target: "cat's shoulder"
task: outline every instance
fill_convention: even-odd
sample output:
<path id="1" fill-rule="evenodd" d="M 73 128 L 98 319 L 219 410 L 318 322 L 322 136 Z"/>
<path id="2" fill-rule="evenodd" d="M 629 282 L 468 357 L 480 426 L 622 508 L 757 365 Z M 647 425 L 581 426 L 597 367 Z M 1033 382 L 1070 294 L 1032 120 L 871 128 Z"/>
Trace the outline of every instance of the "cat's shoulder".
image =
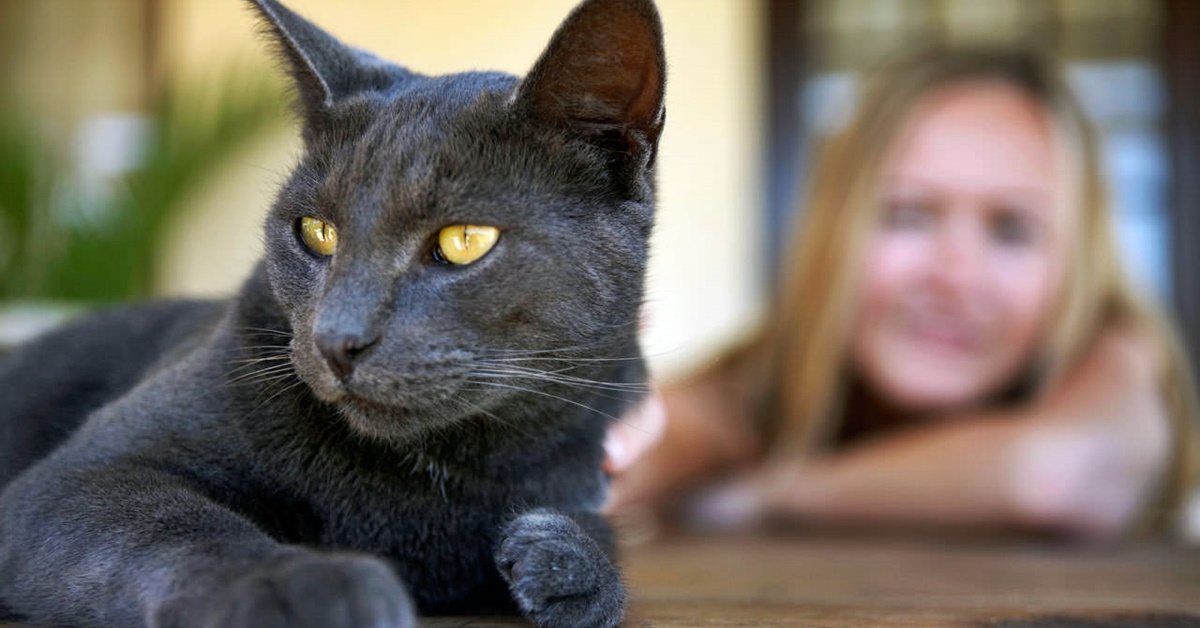
<path id="1" fill-rule="evenodd" d="M 0 357 L 0 379 L 24 371 L 45 376 L 57 376 L 55 366 L 70 370 L 87 369 L 94 365 L 121 371 L 151 359 L 160 359 L 165 350 L 214 328 L 228 306 L 228 302 L 201 300 L 166 300 L 133 305 L 108 306 L 76 317 L 63 324 L 12 348 Z"/>
<path id="2" fill-rule="evenodd" d="M 15 348 L 0 357 L 0 425 L 8 437 L 0 446 L 0 485 L 58 446 L 92 413 L 128 392 L 152 371 L 194 350 L 217 328 L 227 308 L 228 302 L 183 300 L 104 308 L 78 317 Z"/>

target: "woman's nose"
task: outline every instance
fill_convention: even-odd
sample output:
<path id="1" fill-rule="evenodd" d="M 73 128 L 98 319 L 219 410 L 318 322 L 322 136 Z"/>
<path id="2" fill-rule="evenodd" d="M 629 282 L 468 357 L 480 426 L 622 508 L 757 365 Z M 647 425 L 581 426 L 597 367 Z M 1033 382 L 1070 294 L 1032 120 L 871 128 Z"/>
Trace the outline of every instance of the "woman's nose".
<path id="1" fill-rule="evenodd" d="M 935 251 L 930 260 L 931 265 L 930 273 L 937 284 L 945 288 L 960 291 L 970 291 L 977 287 L 986 275 L 984 265 L 986 251 L 983 240 L 974 226 L 968 223 L 950 221 L 940 229 L 934 244 Z"/>

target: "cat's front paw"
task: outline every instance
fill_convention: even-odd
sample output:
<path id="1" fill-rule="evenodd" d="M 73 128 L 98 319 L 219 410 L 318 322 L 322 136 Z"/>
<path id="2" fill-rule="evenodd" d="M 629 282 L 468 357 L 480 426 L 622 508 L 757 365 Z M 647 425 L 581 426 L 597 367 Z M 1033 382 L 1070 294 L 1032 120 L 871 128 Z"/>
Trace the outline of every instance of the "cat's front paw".
<path id="1" fill-rule="evenodd" d="M 243 576 L 217 595 L 208 610 L 204 625 L 208 628 L 408 628 L 417 626 L 412 603 L 403 586 L 385 563 L 370 557 L 349 555 L 313 554 L 293 559 L 279 565 Z"/>
<path id="2" fill-rule="evenodd" d="M 541 628 L 611 628 L 620 624 L 624 613 L 625 591 L 616 567 L 598 544 L 567 516 L 549 510 L 540 510 L 520 515 L 503 530 L 496 558 L 497 565 L 522 611 Z"/>

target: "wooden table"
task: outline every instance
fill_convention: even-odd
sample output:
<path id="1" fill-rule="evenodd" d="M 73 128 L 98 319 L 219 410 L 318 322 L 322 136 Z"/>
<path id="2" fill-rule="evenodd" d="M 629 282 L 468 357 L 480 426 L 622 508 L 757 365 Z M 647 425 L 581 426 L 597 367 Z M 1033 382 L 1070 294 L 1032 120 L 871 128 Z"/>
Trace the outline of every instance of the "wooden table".
<path id="1" fill-rule="evenodd" d="M 678 539 L 630 552 L 627 568 L 634 595 L 630 624 L 661 627 L 754 626 L 848 627 L 853 626 L 949 626 L 1094 625 L 1103 617 L 1119 617 L 1114 626 L 1132 625 L 1135 615 L 1158 614 L 1157 620 L 1176 619 L 1175 625 L 1200 627 L 1200 552 L 1158 547 L 1137 547 L 1106 552 L 1044 544 L 935 542 L 923 540 L 812 537 L 794 536 L 781 538 Z M 1052 624 L 1043 619 L 1051 615 L 1075 620 Z"/>
<path id="2" fill-rule="evenodd" d="M 681 628 L 782 626 L 811 628 L 964 626 L 985 628 L 1180 627 L 1200 628 L 1200 551 L 1146 546 L 1104 551 L 1045 543 L 1017 542 L 936 542 L 929 539 L 813 536 L 794 535 L 786 537 L 685 537 L 627 549 L 624 566 L 633 599 L 625 627 Z M 421 623 L 424 628 L 491 628 L 525 626 L 523 622 L 512 620 L 442 618 Z"/>
<path id="3" fill-rule="evenodd" d="M 701 628 L 712 626 L 792 626 L 813 628 L 963 626 L 986 628 L 1200 627 L 1200 551 L 1157 546 L 1139 546 L 1105 551 L 1031 542 L 976 542 L 918 539 L 794 535 L 783 537 L 680 537 L 626 549 L 624 565 L 632 596 L 626 627 Z M 438 618 L 422 620 L 422 628 L 492 628 L 528 626 L 518 619 L 473 618 Z"/>

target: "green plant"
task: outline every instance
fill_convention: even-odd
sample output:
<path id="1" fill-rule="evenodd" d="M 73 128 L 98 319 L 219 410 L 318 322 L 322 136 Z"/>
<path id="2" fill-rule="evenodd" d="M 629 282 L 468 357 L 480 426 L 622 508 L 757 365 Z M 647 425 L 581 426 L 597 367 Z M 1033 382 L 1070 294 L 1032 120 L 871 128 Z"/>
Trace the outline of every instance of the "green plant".
<path id="1" fill-rule="evenodd" d="M 148 131 L 139 167 L 114 181 L 104 195 L 86 190 L 68 162 L 58 157 L 38 136 L 28 118 L 12 113 L 0 113 L 0 278 L 0 300 L 37 299 L 101 302 L 133 299 L 146 296 L 154 283 L 155 261 L 159 257 L 163 226 L 178 212 L 178 207 L 215 166 L 267 131 L 277 130 L 287 118 L 279 85 L 266 79 L 231 78 L 221 82 L 214 92 L 188 86 L 169 89 L 146 116 Z"/>

